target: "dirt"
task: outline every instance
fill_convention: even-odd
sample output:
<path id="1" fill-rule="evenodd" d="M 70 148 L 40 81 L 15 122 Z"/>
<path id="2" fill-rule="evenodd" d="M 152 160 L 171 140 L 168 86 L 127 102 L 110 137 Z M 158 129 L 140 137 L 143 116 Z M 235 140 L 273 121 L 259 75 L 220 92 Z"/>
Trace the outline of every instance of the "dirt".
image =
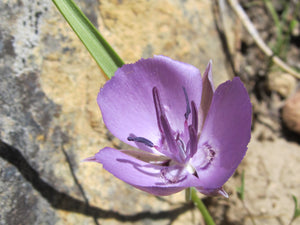
<path id="1" fill-rule="evenodd" d="M 287 127 L 289 118 L 282 120 L 282 112 L 286 102 L 298 92 L 299 80 L 298 80 L 275 65 L 270 60 L 255 43 L 253 39 L 239 21 L 240 19 L 234 18 L 236 35 L 227 40 L 230 48 L 230 42 L 234 42 L 234 46 L 231 50 L 232 69 L 234 74 L 241 77 L 248 89 L 253 107 L 252 137 L 247 155 L 233 178 L 226 185 L 231 195 L 229 200 L 214 198 L 206 199 L 218 224 L 258 224 L 283 225 L 289 224 L 294 211 L 293 195 L 300 199 L 300 181 L 299 177 L 300 167 L 300 134 Z M 240 3 L 255 26 L 263 40 L 271 47 L 275 45 L 277 38 L 276 27 L 269 10 L 263 1 L 244 1 Z M 294 18 L 299 22 L 291 33 L 288 42 L 282 47 L 283 51 L 279 55 L 287 64 L 300 72 L 300 37 L 299 33 L 300 27 L 300 13 L 295 11 L 300 1 L 289 1 L 287 7 L 287 24 Z M 239 197 L 236 188 L 241 185 L 241 175 L 243 170 L 245 174 L 245 198 L 243 202 Z M 280 18 L 283 16 L 285 1 L 273 0 L 271 2 Z M 293 108 L 289 103 L 288 110 L 295 110 L 290 114 L 293 115 L 300 110 L 295 103 Z M 300 225 L 300 218 L 292 223 Z M 287 33 L 286 25 L 283 29 L 283 34 Z M 300 117 L 291 118 L 300 122 Z"/>

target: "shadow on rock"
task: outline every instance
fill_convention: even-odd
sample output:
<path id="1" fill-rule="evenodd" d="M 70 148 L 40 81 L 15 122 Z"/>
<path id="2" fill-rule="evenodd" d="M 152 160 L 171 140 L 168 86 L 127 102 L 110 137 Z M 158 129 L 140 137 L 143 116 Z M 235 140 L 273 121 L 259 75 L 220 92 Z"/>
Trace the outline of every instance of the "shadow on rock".
<path id="1" fill-rule="evenodd" d="M 132 222 L 141 220 L 147 218 L 153 220 L 157 220 L 166 219 L 170 221 L 174 221 L 179 215 L 193 208 L 193 204 L 185 204 L 177 208 L 171 210 L 154 213 L 149 211 L 141 212 L 131 215 L 124 215 L 114 211 L 106 210 L 93 206 L 89 205 L 89 203 L 74 198 L 64 193 L 57 190 L 42 179 L 37 171 L 28 163 L 19 150 L 0 140 L 0 156 L 7 161 L 15 166 L 22 175 L 49 203 L 53 208 L 78 213 L 96 218 L 112 218 L 124 222 Z"/>

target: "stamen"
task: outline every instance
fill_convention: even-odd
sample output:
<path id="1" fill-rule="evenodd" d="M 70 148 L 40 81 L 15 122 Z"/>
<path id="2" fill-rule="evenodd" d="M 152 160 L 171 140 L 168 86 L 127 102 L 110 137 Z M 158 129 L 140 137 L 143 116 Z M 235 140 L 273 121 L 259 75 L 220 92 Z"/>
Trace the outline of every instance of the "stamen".
<path id="1" fill-rule="evenodd" d="M 184 153 L 185 151 L 185 144 L 184 143 L 180 138 L 179 132 L 176 137 L 176 142 L 181 149 L 183 149 Z"/>
<path id="2" fill-rule="evenodd" d="M 130 136 L 126 139 L 129 141 L 132 141 L 142 143 L 149 147 L 154 147 L 154 144 L 149 140 L 145 138 L 141 137 L 134 137 Z"/>
<path id="3" fill-rule="evenodd" d="M 182 87 L 184 92 L 186 103 L 186 113 L 184 115 L 186 120 L 187 120 L 189 115 L 191 112 L 189 101 L 187 93 L 185 87 Z"/>
<path id="4" fill-rule="evenodd" d="M 192 109 L 192 125 L 195 130 L 196 136 L 198 132 L 198 112 L 195 104 L 193 100 L 191 103 Z"/>
<path id="5" fill-rule="evenodd" d="M 190 140 L 189 151 L 190 149 L 188 156 L 190 157 L 194 157 L 192 156 L 196 153 L 197 149 L 197 134 L 193 126 L 194 125 L 190 125 L 189 128 L 189 134 Z"/>
<path id="6" fill-rule="evenodd" d="M 165 135 L 166 141 L 168 145 L 170 152 L 177 158 L 178 162 L 182 162 L 184 159 L 184 154 L 178 146 L 172 134 L 172 131 L 169 123 L 165 115 L 161 115 L 160 119 L 161 121 L 162 128 Z M 179 152 L 179 157 L 177 157 L 178 155 Z"/>
<path id="7" fill-rule="evenodd" d="M 181 139 L 177 139 L 176 142 L 178 147 L 179 147 L 181 155 L 181 158 L 184 159 L 186 158 L 186 154 L 184 153 L 186 153 L 185 146 L 182 140 Z"/>
<path id="8" fill-rule="evenodd" d="M 165 136 L 166 140 L 170 150 L 171 150 L 172 153 L 177 153 L 176 150 L 177 150 L 177 146 L 172 134 L 172 132 L 168 121 L 165 115 L 161 115 L 160 120 L 161 118 L 161 123 Z"/>
<path id="9" fill-rule="evenodd" d="M 163 107 L 162 107 L 158 91 L 157 87 L 154 87 L 152 90 L 153 97 L 156 113 L 157 121 L 160 132 L 163 133 L 163 130 L 160 117 L 163 115 L 165 115 Z"/>

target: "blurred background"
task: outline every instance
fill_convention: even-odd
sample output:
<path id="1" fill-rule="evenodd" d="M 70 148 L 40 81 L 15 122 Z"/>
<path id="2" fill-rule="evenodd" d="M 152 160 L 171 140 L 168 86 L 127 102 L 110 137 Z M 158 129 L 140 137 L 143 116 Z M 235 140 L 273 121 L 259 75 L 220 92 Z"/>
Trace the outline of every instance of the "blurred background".
<path id="1" fill-rule="evenodd" d="M 185 201 L 184 192 L 166 197 L 156 197 L 138 190 L 120 181 L 104 170 L 100 164 L 80 162 L 106 146 L 121 148 L 127 147 L 109 133 L 104 124 L 96 100 L 97 93 L 106 80 L 97 65 L 51 1 L 45 0 L 0 0 L 0 198 L 0 225 L 33 224 L 177 224 L 204 224 L 199 211 Z M 287 225 L 293 216 L 294 208 L 293 194 L 300 200 L 300 92 L 299 88 L 300 56 L 300 0 L 264 0 L 250 1 L 213 0 L 75 0 L 79 6 L 126 63 L 133 63 L 142 57 L 147 58 L 155 54 L 167 56 L 194 65 L 203 72 L 209 60 L 212 59 L 215 85 L 239 75 L 248 90 L 253 106 L 253 132 L 247 155 L 233 177 L 224 186 L 230 198 L 201 196 L 218 225 L 234 224 L 239 225 Z M 242 6 L 253 27 L 258 30 L 259 38 L 270 48 L 271 53 L 258 46 L 243 24 L 246 20 L 240 18 L 233 9 Z M 278 55 L 294 72 L 287 71 L 274 60 Z M 244 195 L 239 194 L 244 172 Z M 300 224 L 299 217 L 293 224 Z"/>

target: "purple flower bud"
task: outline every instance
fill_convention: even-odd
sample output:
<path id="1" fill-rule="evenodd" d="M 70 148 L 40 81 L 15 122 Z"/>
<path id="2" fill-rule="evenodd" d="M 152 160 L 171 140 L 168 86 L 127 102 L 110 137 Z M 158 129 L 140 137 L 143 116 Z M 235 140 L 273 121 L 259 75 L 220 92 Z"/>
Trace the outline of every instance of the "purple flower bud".
<path id="1" fill-rule="evenodd" d="M 164 56 L 156 56 L 149 59 L 142 59 L 135 63 L 125 65 L 117 70 L 114 77 L 105 84 L 98 95 L 97 101 L 102 112 L 103 119 L 110 132 L 124 142 L 137 148 L 137 150 L 118 150 L 111 148 L 105 148 L 87 160 L 101 163 L 105 169 L 118 178 L 139 189 L 157 195 L 169 195 L 190 187 L 195 187 L 204 194 L 219 194 L 228 197 L 222 186 L 230 178 L 245 155 L 251 134 L 251 104 L 247 92 L 239 78 L 235 78 L 222 84 L 215 90 L 212 81 L 212 65 L 210 61 L 202 78 L 198 69 L 190 65 L 176 61 Z"/>

